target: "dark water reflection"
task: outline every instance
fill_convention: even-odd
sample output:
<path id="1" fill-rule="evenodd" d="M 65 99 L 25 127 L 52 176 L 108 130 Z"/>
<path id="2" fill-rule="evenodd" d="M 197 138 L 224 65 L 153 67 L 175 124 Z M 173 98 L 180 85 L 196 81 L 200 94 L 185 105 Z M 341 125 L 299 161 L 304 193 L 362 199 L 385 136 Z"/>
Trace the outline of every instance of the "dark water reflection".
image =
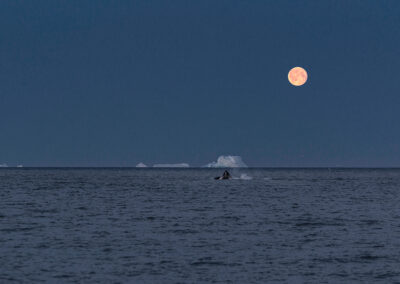
<path id="1" fill-rule="evenodd" d="M 400 170 L 308 169 L 251 169 L 234 171 L 234 176 L 244 178 L 227 181 L 216 181 L 212 178 L 222 172 L 217 170 L 75 169 L 22 169 L 18 170 L 4 169 L 0 171 L 0 282 L 107 283 L 400 283 Z"/>

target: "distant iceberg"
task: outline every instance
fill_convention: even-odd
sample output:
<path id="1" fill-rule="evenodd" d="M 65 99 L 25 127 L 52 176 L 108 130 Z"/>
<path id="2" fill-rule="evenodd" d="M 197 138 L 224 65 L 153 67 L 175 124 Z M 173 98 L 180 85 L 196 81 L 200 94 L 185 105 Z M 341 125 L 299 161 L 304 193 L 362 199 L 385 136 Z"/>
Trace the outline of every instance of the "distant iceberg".
<path id="1" fill-rule="evenodd" d="M 206 165 L 205 167 L 218 168 L 246 168 L 247 166 L 243 161 L 241 157 L 239 156 L 234 156 L 228 155 L 226 156 L 219 156 L 216 162 L 212 162 Z"/>
<path id="2" fill-rule="evenodd" d="M 139 168 L 145 168 L 148 166 L 141 162 L 137 164 L 136 167 Z"/>
<path id="3" fill-rule="evenodd" d="M 0 164 L 0 168 L 8 167 L 8 165 L 6 164 Z"/>
<path id="4" fill-rule="evenodd" d="M 22 165 L 17 165 L 17 168 L 22 168 L 24 166 Z"/>
<path id="5" fill-rule="evenodd" d="M 176 164 L 154 164 L 153 167 L 158 168 L 188 168 L 189 166 L 189 164 L 185 163 L 180 163 Z"/>

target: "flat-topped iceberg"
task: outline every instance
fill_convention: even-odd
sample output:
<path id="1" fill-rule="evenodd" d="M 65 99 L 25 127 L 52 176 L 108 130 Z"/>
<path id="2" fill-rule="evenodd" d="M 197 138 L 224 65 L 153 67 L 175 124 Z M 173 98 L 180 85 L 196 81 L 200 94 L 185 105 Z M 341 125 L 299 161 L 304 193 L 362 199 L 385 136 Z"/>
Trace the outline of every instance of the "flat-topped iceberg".
<path id="1" fill-rule="evenodd" d="M 154 164 L 153 167 L 158 168 L 188 168 L 189 166 L 189 164 L 185 163 L 180 163 L 176 164 Z"/>

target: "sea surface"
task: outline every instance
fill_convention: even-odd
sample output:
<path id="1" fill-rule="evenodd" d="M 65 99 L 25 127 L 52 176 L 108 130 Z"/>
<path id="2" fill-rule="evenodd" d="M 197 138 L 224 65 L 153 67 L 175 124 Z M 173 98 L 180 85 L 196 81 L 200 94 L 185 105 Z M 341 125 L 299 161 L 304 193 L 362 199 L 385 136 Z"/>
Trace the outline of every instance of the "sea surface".
<path id="1" fill-rule="evenodd" d="M 240 169 L 231 172 L 236 179 L 214 181 L 215 176 L 222 174 L 222 169 L 8 169 L 0 169 L 0 283 L 270 283 L 400 283 L 400 169 Z"/>

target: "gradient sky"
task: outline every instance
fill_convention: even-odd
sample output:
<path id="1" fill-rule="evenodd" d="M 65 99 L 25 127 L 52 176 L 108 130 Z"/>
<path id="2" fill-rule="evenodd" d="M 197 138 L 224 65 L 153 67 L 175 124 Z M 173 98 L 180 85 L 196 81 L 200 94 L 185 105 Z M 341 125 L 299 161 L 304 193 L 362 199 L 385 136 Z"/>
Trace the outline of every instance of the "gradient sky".
<path id="1" fill-rule="evenodd" d="M 0 1 L 0 164 L 35 166 L 133 166 L 140 162 L 148 164 L 185 162 L 198 167 L 214 160 L 221 154 L 240 155 L 249 166 L 400 166 L 400 1 L 320 1 L 271 1 L 148 1 Z M 293 66 L 302 66 L 308 71 L 309 79 L 303 87 L 293 87 L 288 83 L 287 74 Z"/>

